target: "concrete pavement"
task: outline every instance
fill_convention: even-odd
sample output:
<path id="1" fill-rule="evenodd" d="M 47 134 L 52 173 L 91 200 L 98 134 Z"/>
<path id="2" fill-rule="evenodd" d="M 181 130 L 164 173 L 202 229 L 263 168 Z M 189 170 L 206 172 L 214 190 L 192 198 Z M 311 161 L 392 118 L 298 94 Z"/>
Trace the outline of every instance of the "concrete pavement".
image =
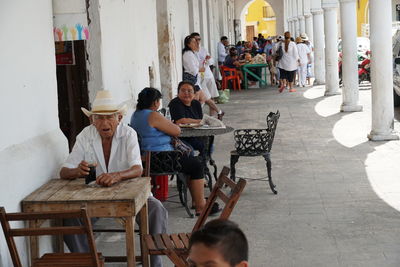
<path id="1" fill-rule="evenodd" d="M 252 128 L 265 127 L 265 118 L 268 113 L 279 109 L 281 114 L 272 151 L 272 175 L 278 191 L 278 195 L 273 195 L 265 181 L 249 181 L 231 217 L 245 232 L 250 242 L 250 266 L 260 267 L 267 266 L 400 266 L 400 141 L 382 142 L 369 142 L 366 137 L 370 130 L 370 90 L 360 91 L 360 102 L 364 107 L 364 111 L 356 113 L 340 113 L 341 96 L 324 97 L 324 86 L 298 88 L 296 93 L 285 92 L 280 95 L 276 88 L 252 89 L 232 93 L 230 102 L 221 106 L 225 112 L 224 122 L 235 128 Z M 189 219 L 181 206 L 173 203 L 164 203 L 169 211 L 170 232 L 190 231 L 196 219 Z M 265 163 L 262 157 L 256 158 L 241 158 L 237 164 L 237 176 L 255 178 L 266 177 Z M 234 146 L 232 133 L 216 137 L 214 157 L 220 168 L 224 165 L 229 166 L 229 152 Z M 121 235 L 105 236 L 101 235 L 97 239 L 100 244 L 98 249 L 106 254 L 118 251 L 124 252 L 124 243 Z M 399 123 L 395 121 L 395 129 L 399 130 Z M 173 266 L 165 259 L 165 266 Z M 171 186 L 169 191 L 176 192 L 175 188 Z M 100 222 L 109 225 L 109 220 Z M 124 266 L 115 264 L 107 266 Z"/>

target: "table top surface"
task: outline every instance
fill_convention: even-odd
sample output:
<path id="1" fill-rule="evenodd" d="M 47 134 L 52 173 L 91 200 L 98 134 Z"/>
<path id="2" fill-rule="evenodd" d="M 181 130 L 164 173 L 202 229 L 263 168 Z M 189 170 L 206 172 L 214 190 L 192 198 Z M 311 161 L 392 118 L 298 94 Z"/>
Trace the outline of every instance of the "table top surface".
<path id="1" fill-rule="evenodd" d="M 247 68 L 254 67 L 266 67 L 269 65 L 265 63 L 261 63 L 263 64 L 246 64 L 241 67 Z"/>
<path id="2" fill-rule="evenodd" d="M 224 128 L 181 128 L 181 132 L 180 137 L 195 137 L 208 136 L 212 136 L 219 135 L 231 132 L 235 129 L 234 128 L 227 126 Z"/>
<path id="3" fill-rule="evenodd" d="M 80 178 L 72 180 L 58 179 L 52 179 L 22 200 L 22 204 L 43 203 L 60 203 L 83 202 L 133 202 L 138 199 L 147 199 L 150 194 L 150 177 L 138 177 L 140 178 L 129 179 L 118 183 L 110 187 L 92 187 L 85 184 L 85 179 Z"/>

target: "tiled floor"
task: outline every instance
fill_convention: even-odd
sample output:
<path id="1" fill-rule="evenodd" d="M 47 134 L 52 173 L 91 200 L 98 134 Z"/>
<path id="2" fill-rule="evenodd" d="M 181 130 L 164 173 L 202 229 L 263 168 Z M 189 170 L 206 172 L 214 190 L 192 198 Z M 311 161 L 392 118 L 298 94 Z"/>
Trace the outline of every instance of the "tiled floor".
<path id="1" fill-rule="evenodd" d="M 366 137 L 370 130 L 370 90 L 360 90 L 360 102 L 364 108 L 364 112 L 352 113 L 339 113 L 342 96 L 323 97 L 324 87 L 299 88 L 295 94 L 286 92 L 279 94 L 276 88 L 254 89 L 232 93 L 230 102 L 222 106 L 225 112 L 224 122 L 235 128 L 264 127 L 267 112 L 279 110 L 281 114 L 272 151 L 273 176 L 279 195 L 272 194 L 266 182 L 250 180 L 231 218 L 241 226 L 247 235 L 250 245 L 250 265 L 255 267 L 274 266 L 400 266 L 400 141 L 382 142 L 369 142 Z M 169 213 L 169 231 L 190 231 L 196 220 L 188 218 L 183 208 L 176 204 L 166 203 Z M 260 158 L 241 158 L 237 165 L 237 177 L 266 177 L 265 162 Z M 220 168 L 224 165 L 229 165 L 229 151 L 234 147 L 232 134 L 217 136 L 214 156 Z M 101 244 L 98 249 L 109 252 L 124 251 L 124 245 L 121 235 L 108 237 L 101 236 L 97 239 Z M 399 123 L 395 121 L 395 129 L 399 129 Z M 166 259 L 165 266 L 171 266 Z M 171 187 L 172 194 L 176 188 Z"/>

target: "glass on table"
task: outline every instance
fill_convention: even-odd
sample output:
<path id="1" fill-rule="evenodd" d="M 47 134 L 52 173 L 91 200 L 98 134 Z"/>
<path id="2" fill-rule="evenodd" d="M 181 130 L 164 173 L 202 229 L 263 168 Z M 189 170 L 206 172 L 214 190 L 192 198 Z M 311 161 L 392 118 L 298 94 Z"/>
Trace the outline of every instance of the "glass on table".
<path id="1" fill-rule="evenodd" d="M 90 170 L 88 175 L 85 178 L 85 183 L 88 184 L 94 181 L 96 181 L 96 171 L 97 161 L 96 156 L 94 152 L 93 147 L 91 144 L 88 144 L 85 148 L 84 157 L 84 161 L 86 161 Z"/>

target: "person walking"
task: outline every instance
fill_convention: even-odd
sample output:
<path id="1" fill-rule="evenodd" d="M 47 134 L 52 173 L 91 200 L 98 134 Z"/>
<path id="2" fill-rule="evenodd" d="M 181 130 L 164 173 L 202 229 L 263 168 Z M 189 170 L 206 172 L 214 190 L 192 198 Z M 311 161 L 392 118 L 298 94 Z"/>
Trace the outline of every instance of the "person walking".
<path id="1" fill-rule="evenodd" d="M 281 85 L 278 92 L 282 92 L 287 87 L 289 88 L 289 92 L 297 92 L 293 87 L 293 82 L 294 78 L 298 65 L 299 56 L 296 44 L 290 40 L 291 38 L 290 32 L 284 32 L 284 41 L 280 45 L 282 48 L 282 58 L 278 61 L 278 66 L 280 73 L 280 79 Z"/>
<path id="2" fill-rule="evenodd" d="M 302 33 L 300 36 L 306 45 L 309 47 L 310 51 L 310 61 L 308 65 L 307 66 L 307 78 L 306 76 L 307 84 L 310 85 L 311 85 L 311 83 L 310 79 L 314 77 L 314 63 L 313 65 L 314 57 L 314 48 L 313 44 L 309 39 L 306 33 Z"/>
<path id="3" fill-rule="evenodd" d="M 297 37 L 296 40 L 299 58 L 299 65 L 298 69 L 299 85 L 301 87 L 305 87 L 306 85 L 307 70 L 307 66 L 310 62 L 310 54 L 311 52 L 308 46 L 306 45 L 301 37 Z"/>

